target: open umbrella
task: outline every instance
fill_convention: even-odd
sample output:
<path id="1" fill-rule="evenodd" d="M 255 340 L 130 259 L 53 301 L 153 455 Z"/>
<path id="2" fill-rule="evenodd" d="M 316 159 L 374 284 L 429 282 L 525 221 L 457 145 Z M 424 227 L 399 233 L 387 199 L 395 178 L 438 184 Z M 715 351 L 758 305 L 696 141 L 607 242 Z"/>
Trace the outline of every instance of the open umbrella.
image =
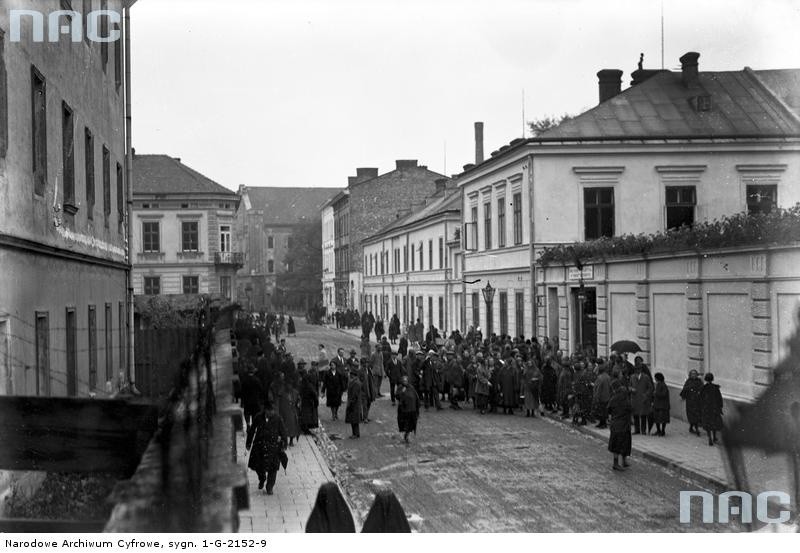
<path id="1" fill-rule="evenodd" d="M 620 353 L 636 353 L 642 351 L 640 347 L 636 342 L 629 340 L 620 340 L 611 345 L 611 350 Z"/>

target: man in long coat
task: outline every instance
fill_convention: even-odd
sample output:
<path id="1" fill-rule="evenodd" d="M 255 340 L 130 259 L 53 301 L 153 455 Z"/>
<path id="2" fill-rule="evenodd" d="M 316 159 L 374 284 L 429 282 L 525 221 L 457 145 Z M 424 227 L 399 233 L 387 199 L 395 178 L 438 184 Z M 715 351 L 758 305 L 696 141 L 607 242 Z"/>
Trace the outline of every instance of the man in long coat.
<path id="1" fill-rule="evenodd" d="M 384 369 L 389 381 L 391 403 L 394 407 L 396 400 L 396 390 L 402 379 L 405 374 L 403 363 L 398 358 L 397 352 L 391 352 L 391 358 L 388 364 Z"/>
<path id="2" fill-rule="evenodd" d="M 369 363 L 372 373 L 374 392 L 375 390 L 376 397 L 383 397 L 380 391 L 384 375 L 384 361 L 383 350 L 380 344 L 377 344 L 369 358 Z"/>
<path id="3" fill-rule="evenodd" d="M 700 435 L 699 426 L 701 422 L 702 410 L 702 403 L 700 395 L 703 387 L 703 382 L 697 371 L 693 369 L 690 371 L 689 376 L 684 385 L 680 393 L 680 397 L 686 402 L 686 414 L 690 427 L 690 432 Z"/>
<path id="4" fill-rule="evenodd" d="M 334 359 L 329 364 L 329 369 L 325 374 L 323 379 L 322 392 L 326 397 L 326 404 L 331 410 L 332 420 L 338 420 L 338 411 L 342 403 L 342 397 L 347 385 L 347 377 L 343 369 L 339 368 Z"/>
<path id="5" fill-rule="evenodd" d="M 502 360 L 498 362 L 500 366 L 499 370 L 498 381 L 501 396 L 498 401 L 503 408 L 504 414 L 513 414 L 514 408 L 518 406 L 519 400 L 519 376 L 516 368 L 511 360 L 507 363 Z"/>
<path id="6" fill-rule="evenodd" d="M 361 382 L 356 369 L 351 369 L 348 383 L 347 392 L 348 396 L 346 409 L 345 422 L 351 425 L 352 433 L 350 437 L 355 439 L 360 437 L 360 430 L 359 426 L 362 420 L 362 395 Z"/>
<path id="7" fill-rule="evenodd" d="M 399 403 L 398 410 L 398 430 L 404 433 L 404 442 L 409 443 L 409 434 L 412 432 L 416 433 L 420 407 L 420 400 L 414 388 L 409 385 L 408 378 L 404 376 L 401 381 L 400 387 L 398 393 L 398 399 Z"/>
<path id="8" fill-rule="evenodd" d="M 248 465 L 249 468 L 257 473 L 259 481 L 258 489 L 262 489 L 266 481 L 266 493 L 272 495 L 277 475 L 280 465 L 281 454 L 286 448 L 287 437 L 283 421 L 274 409 L 270 407 L 256 416 L 247 433 L 246 444 L 246 449 L 251 449 Z"/>
<path id="9" fill-rule="evenodd" d="M 644 372 L 641 366 L 636 366 L 630 380 L 630 383 L 632 395 L 631 399 L 634 424 L 634 434 L 648 434 L 648 416 L 652 415 L 652 405 L 653 401 L 654 385 L 651 378 Z"/>

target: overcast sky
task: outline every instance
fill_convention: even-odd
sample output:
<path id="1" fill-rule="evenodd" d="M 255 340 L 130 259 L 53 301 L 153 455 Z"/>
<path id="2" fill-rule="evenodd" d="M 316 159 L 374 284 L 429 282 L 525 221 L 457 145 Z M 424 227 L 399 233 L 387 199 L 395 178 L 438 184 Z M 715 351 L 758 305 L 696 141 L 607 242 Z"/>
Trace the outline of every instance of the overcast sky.
<path id="1" fill-rule="evenodd" d="M 396 159 L 416 159 L 433 170 L 453 174 L 474 160 L 473 121 L 485 122 L 485 154 L 522 135 L 522 89 L 526 118 L 584 111 L 597 103 L 597 71 L 602 68 L 622 68 L 625 88 L 642 51 L 646 68 L 661 68 L 660 0 L 613 1 L 583 0 L 493 0 L 489 1 L 381 0 L 321 1 L 225 0 L 140 0 L 132 9 L 134 144 L 138 153 L 168 153 L 232 190 L 240 185 L 344 187 L 357 167 L 378 167 L 381 173 L 392 170 Z M 665 39 L 664 60 L 666 69 L 680 68 L 678 58 L 687 51 L 700 51 L 700 71 L 800 67 L 800 3 L 795 0 L 664 0 Z"/>

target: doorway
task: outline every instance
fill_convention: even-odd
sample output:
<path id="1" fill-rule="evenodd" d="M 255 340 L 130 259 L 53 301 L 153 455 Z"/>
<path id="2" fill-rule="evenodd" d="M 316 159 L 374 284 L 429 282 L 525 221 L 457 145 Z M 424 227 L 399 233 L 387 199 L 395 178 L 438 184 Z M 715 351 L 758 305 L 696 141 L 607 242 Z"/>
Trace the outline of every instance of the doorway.
<path id="1" fill-rule="evenodd" d="M 597 317 L 596 294 L 596 288 L 592 287 L 586 287 L 584 288 L 573 288 L 572 293 L 575 317 L 574 333 L 575 343 L 581 345 L 583 350 L 590 348 L 595 352 L 597 351 Z"/>

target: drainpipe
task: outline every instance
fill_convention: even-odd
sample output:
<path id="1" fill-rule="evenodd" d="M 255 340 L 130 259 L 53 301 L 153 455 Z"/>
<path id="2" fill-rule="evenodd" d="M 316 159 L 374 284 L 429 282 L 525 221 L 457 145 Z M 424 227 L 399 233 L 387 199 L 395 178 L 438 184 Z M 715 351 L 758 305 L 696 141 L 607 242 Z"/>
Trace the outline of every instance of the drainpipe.
<path id="1" fill-rule="evenodd" d="M 469 326 L 466 315 L 467 311 L 466 304 L 467 304 L 465 276 L 466 270 L 466 255 L 467 251 L 465 246 L 467 240 L 465 224 L 466 217 L 465 196 L 464 186 L 461 184 L 461 212 L 460 231 L 462 244 L 461 248 L 462 254 L 461 288 L 462 290 L 461 320 L 463 328 L 461 330 L 466 337 L 467 329 Z"/>
<path id="2" fill-rule="evenodd" d="M 124 13 L 123 32 L 124 36 L 125 90 L 125 104 L 126 176 L 127 187 L 126 191 L 127 217 L 127 248 L 128 266 L 126 273 L 128 320 L 128 345 L 127 368 L 127 381 L 132 382 L 135 377 L 134 352 L 134 290 L 132 280 L 133 221 L 131 219 L 133 205 L 132 166 L 133 157 L 132 153 L 131 106 L 131 53 L 130 30 L 130 9 L 137 0 L 127 0 L 123 5 Z"/>
<path id="3" fill-rule="evenodd" d="M 536 295 L 536 274 L 535 259 L 534 204 L 533 160 L 533 155 L 529 153 L 527 162 L 528 178 L 529 206 L 529 229 L 530 243 L 529 250 L 530 260 L 531 282 L 532 326 L 531 337 L 535 336 L 538 331 L 538 309 Z"/>

